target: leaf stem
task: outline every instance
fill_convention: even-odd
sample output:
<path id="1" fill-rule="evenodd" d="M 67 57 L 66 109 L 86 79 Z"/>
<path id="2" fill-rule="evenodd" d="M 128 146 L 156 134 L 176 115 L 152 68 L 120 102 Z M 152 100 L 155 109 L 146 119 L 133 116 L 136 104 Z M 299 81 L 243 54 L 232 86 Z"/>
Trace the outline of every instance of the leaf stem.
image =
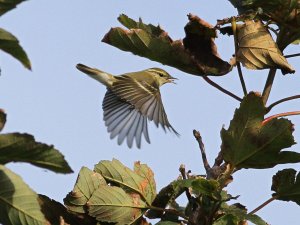
<path id="1" fill-rule="evenodd" d="M 264 125 L 271 121 L 273 119 L 286 116 L 299 115 L 300 115 L 300 111 L 294 111 L 290 112 L 287 112 L 276 114 L 266 118 L 266 119 L 263 120 L 262 125 Z"/>
<path id="2" fill-rule="evenodd" d="M 290 58 L 300 56 L 300 53 L 295 54 L 285 55 L 283 56 L 286 58 Z"/>
<path id="3" fill-rule="evenodd" d="M 266 82 L 262 95 L 262 97 L 264 105 L 266 105 L 267 102 L 271 91 L 275 76 L 276 72 L 276 69 L 275 68 L 271 68 L 269 71 L 269 72 Z"/>
<path id="4" fill-rule="evenodd" d="M 231 21 L 232 28 L 234 37 L 235 51 L 235 57 L 237 57 L 238 46 L 238 42 L 236 26 L 236 20 L 234 16 Z M 241 66 L 239 61 L 237 61 L 236 64 L 237 64 L 237 68 L 239 77 L 242 87 L 244 95 L 245 96 L 246 96 L 248 92 L 247 91 L 246 85 L 243 77 Z"/>
<path id="5" fill-rule="evenodd" d="M 267 113 L 270 112 L 273 107 L 281 103 L 292 100 L 297 99 L 299 99 L 300 97 L 300 95 L 296 95 L 288 97 L 287 97 L 279 100 L 269 105 L 266 110 Z"/>
<path id="6" fill-rule="evenodd" d="M 242 100 L 242 99 L 231 92 L 225 89 L 210 79 L 206 76 L 201 76 L 207 83 L 216 88 L 222 92 L 239 101 L 240 103 Z"/>
<path id="7" fill-rule="evenodd" d="M 253 214 L 254 214 L 261 209 L 270 203 L 274 200 L 276 199 L 276 197 L 272 197 L 266 201 L 250 212 L 248 214 L 252 215 Z"/>

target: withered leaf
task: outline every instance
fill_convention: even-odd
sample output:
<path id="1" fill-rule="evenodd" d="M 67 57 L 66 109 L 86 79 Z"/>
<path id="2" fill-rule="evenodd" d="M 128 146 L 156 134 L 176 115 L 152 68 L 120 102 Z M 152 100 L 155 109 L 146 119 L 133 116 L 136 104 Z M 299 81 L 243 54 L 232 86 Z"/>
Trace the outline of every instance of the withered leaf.
<path id="1" fill-rule="evenodd" d="M 190 74 L 202 76 L 205 75 L 218 76 L 223 75 L 231 71 L 232 67 L 229 63 L 221 59 L 218 54 L 214 43 L 215 31 L 212 26 L 199 18 L 190 14 L 188 15 L 190 22 L 185 26 L 186 36 L 184 42 L 180 40 L 173 41 L 171 37 L 159 26 L 155 26 L 151 24 L 144 24 L 141 19 L 137 22 L 129 18 L 125 15 L 121 15 L 118 19 L 128 30 L 119 27 L 113 28 L 105 35 L 102 41 L 118 48 L 124 51 L 128 51 L 132 53 L 176 68 Z M 193 49 L 195 45 L 197 48 Z"/>
<path id="2" fill-rule="evenodd" d="M 282 54 L 277 45 L 268 31 L 260 21 L 256 21 L 248 20 L 242 25 L 237 27 L 238 29 L 237 31 L 239 47 L 237 53 L 237 60 L 241 62 L 246 68 L 259 70 L 260 69 L 276 68 L 281 69 L 283 74 L 289 73 L 293 73 L 296 71 L 288 63 L 286 59 Z"/>

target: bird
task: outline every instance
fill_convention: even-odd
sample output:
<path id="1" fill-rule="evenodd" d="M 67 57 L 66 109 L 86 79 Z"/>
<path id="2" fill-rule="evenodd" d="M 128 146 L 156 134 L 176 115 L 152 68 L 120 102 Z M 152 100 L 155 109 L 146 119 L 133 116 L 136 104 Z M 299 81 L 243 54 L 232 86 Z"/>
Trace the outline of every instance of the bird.
<path id="1" fill-rule="evenodd" d="M 179 136 L 179 134 L 172 126 L 169 122 L 162 101 L 160 91 L 160 87 L 167 83 L 175 83 L 176 78 L 173 77 L 163 69 L 157 68 L 151 68 L 140 71 L 127 73 L 116 76 L 105 72 L 95 68 L 92 68 L 82 64 L 77 64 L 75 68 L 106 86 L 107 90 L 102 103 L 103 114 L 103 118 L 111 139 L 117 137 L 118 144 L 121 145 L 127 137 L 127 146 L 131 149 L 135 138 L 137 148 L 141 149 L 142 133 L 147 143 L 151 144 L 148 131 L 148 121 L 153 121 L 157 127 L 161 126 L 165 132 L 167 129 Z"/>

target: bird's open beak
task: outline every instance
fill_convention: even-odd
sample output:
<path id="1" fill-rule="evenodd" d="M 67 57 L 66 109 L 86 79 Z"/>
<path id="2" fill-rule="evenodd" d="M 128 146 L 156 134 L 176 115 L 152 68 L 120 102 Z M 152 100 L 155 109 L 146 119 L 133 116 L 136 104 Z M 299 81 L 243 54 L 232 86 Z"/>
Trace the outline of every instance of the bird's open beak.
<path id="1" fill-rule="evenodd" d="M 175 84 L 177 83 L 173 80 L 177 80 L 179 79 L 171 76 L 170 77 L 169 79 L 168 77 L 168 82 L 171 83 Z"/>

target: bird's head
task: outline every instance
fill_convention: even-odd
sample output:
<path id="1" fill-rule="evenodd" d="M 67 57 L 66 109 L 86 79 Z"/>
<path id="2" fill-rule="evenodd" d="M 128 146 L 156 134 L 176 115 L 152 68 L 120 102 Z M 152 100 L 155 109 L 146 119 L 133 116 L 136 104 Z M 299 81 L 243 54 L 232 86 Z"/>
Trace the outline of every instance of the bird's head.
<path id="1" fill-rule="evenodd" d="M 173 83 L 175 84 L 174 80 L 178 79 L 171 76 L 171 75 L 164 70 L 159 68 L 151 68 L 146 70 L 148 72 L 154 77 L 156 81 L 159 85 L 160 86 L 166 83 Z"/>

